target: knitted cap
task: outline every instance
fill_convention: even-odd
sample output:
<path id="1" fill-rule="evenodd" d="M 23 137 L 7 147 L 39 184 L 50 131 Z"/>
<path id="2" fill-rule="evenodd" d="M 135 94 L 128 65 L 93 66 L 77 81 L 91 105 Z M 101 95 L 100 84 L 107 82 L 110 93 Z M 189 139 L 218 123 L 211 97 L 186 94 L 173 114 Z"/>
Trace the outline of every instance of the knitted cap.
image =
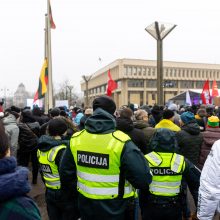
<path id="1" fill-rule="evenodd" d="M 208 118 L 208 122 L 207 123 L 208 127 L 212 127 L 216 128 L 219 127 L 219 118 L 216 116 L 212 116 Z"/>
<path id="2" fill-rule="evenodd" d="M 180 117 L 183 123 L 186 124 L 195 119 L 195 117 L 193 113 L 189 111 L 182 113 Z"/>
<path id="3" fill-rule="evenodd" d="M 107 96 L 100 96 L 96 98 L 95 98 L 93 102 L 93 108 L 94 112 L 97 108 L 101 108 L 109 113 L 113 115 L 116 109 L 116 105 L 114 101 L 109 97 Z"/>

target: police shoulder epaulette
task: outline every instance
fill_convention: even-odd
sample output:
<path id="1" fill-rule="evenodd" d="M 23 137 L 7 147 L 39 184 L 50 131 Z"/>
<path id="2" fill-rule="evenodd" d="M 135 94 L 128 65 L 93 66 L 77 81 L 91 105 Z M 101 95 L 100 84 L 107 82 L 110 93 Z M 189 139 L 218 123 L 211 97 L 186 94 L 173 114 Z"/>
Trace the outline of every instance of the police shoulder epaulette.
<path id="1" fill-rule="evenodd" d="M 117 139 L 123 142 L 125 142 L 129 140 L 131 140 L 129 136 L 123 132 L 119 130 L 116 131 L 111 134 Z"/>

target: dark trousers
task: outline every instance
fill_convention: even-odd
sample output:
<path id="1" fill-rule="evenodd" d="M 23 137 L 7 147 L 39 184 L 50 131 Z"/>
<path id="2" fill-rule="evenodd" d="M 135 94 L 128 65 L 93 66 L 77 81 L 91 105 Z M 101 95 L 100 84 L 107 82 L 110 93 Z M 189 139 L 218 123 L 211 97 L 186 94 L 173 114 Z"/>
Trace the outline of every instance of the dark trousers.
<path id="1" fill-rule="evenodd" d="M 29 163 L 30 159 L 31 160 L 32 166 L 32 182 L 35 183 L 36 183 L 38 174 L 38 162 L 37 153 L 37 149 L 34 150 L 29 152 L 22 152 L 18 150 L 17 156 L 18 158 L 18 165 L 26 167 L 28 167 Z"/>
<path id="2" fill-rule="evenodd" d="M 181 220 L 182 218 L 182 212 L 181 205 L 179 204 L 157 204 L 149 203 L 144 206 L 142 212 L 142 220 L 160 220 L 164 219 L 175 220 Z"/>
<path id="3" fill-rule="evenodd" d="M 50 220 L 76 220 L 79 218 L 79 214 L 77 206 L 77 200 L 71 199 L 66 199 L 65 195 L 63 195 L 62 191 L 58 190 L 54 190 L 46 189 L 45 199 L 46 199 L 48 215 Z"/>

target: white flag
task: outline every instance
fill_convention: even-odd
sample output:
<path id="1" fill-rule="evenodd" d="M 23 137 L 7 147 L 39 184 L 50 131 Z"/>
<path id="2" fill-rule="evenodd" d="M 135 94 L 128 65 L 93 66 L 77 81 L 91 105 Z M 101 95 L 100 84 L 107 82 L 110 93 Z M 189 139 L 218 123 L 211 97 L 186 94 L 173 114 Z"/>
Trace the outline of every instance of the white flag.
<path id="1" fill-rule="evenodd" d="M 188 90 L 186 93 L 186 104 L 190 106 L 192 106 L 190 95 Z"/>

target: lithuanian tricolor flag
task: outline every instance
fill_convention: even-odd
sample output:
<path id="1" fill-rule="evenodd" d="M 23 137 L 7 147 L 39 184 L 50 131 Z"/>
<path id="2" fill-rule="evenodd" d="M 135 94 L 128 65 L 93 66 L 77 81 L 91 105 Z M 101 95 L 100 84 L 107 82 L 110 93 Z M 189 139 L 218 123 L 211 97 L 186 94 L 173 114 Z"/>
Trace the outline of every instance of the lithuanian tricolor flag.
<path id="1" fill-rule="evenodd" d="M 44 63 L 41 70 L 40 76 L 38 89 L 36 93 L 35 94 L 34 98 L 34 102 L 39 99 L 43 98 L 45 95 L 47 91 L 48 79 L 48 62 L 46 58 L 44 61 Z"/>

